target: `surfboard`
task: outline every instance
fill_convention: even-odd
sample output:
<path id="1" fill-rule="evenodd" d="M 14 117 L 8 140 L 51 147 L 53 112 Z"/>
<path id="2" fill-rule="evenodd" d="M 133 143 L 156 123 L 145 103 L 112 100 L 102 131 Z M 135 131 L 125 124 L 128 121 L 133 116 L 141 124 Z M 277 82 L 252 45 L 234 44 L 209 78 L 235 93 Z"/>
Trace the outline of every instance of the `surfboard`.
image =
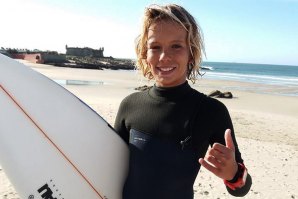
<path id="1" fill-rule="evenodd" d="M 105 120 L 77 97 L 47 77 L 12 59 L 0 54 L 0 163 L 5 172 L 21 198 L 30 199 L 122 199 L 122 190 L 127 173 L 129 152 L 128 147 Z"/>

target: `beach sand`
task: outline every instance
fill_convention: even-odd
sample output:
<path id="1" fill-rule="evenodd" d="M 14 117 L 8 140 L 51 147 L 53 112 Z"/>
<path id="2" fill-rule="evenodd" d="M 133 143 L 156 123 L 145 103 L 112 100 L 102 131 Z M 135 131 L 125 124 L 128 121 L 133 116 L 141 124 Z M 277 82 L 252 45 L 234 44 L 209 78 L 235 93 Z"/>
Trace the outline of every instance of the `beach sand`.
<path id="1" fill-rule="evenodd" d="M 214 90 L 229 91 L 233 93 L 234 98 L 230 99 L 220 99 L 228 108 L 233 121 L 239 147 L 248 170 L 253 180 L 253 184 L 251 190 L 244 198 L 251 199 L 261 198 L 276 199 L 288 199 L 298 198 L 298 105 L 297 101 L 298 97 L 280 96 L 271 94 L 263 94 L 260 92 L 272 92 L 287 88 L 260 85 L 229 81 L 209 80 L 203 77 L 192 87 L 206 94 Z M 119 104 L 124 97 L 133 92 L 135 87 L 152 84 L 135 72 L 129 71 L 97 70 L 90 70 L 66 68 L 62 68 L 44 65 L 25 63 L 35 70 L 55 80 L 64 80 L 69 79 L 73 80 L 98 81 L 99 85 L 62 85 L 67 89 L 76 95 L 89 105 L 102 116 L 106 120 L 113 125 Z M 233 198 L 226 190 L 222 180 L 202 168 L 198 175 L 194 187 L 196 199 L 203 198 L 208 198 L 212 199 L 219 198 Z M 14 199 L 19 197 L 0 165 L 0 199 Z M 245 91 L 234 89 L 234 88 L 256 88 Z"/>

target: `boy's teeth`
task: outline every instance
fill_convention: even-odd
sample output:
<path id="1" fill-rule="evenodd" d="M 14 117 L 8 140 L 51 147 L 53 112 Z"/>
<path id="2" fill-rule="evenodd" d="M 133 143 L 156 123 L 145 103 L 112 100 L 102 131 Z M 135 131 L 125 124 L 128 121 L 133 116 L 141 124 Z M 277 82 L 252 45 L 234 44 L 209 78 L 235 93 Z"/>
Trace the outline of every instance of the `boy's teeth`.
<path id="1" fill-rule="evenodd" d="M 174 68 L 170 67 L 172 68 L 160 68 L 161 71 L 166 71 L 164 72 L 172 70 Z"/>

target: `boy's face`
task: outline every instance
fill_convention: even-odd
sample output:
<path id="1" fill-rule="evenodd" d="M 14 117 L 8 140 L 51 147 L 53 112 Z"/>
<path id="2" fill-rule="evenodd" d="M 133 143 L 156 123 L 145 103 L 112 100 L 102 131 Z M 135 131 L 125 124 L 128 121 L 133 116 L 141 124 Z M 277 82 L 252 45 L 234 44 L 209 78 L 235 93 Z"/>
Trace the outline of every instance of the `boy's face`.
<path id="1" fill-rule="evenodd" d="M 186 81 L 187 73 L 187 67 L 190 61 L 190 52 L 189 47 L 187 43 L 187 33 L 185 29 L 179 24 L 175 22 L 168 20 L 162 20 L 152 24 L 149 28 L 148 35 L 147 48 L 147 58 L 146 60 L 150 68 L 156 82 L 156 85 L 160 87 L 171 87 L 176 86 L 182 84 Z"/>

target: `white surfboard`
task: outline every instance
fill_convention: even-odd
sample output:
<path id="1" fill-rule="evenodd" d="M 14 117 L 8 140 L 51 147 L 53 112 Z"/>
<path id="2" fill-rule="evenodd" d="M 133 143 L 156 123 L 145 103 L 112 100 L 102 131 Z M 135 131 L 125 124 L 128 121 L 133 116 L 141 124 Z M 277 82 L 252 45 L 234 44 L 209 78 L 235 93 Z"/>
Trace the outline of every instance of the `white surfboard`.
<path id="1" fill-rule="evenodd" d="M 127 146 L 102 117 L 64 88 L 53 81 L 28 67 L 12 59 L 0 54 L 0 163 L 19 195 L 24 199 L 120 199 L 124 182 L 127 174 L 129 152 Z"/>

